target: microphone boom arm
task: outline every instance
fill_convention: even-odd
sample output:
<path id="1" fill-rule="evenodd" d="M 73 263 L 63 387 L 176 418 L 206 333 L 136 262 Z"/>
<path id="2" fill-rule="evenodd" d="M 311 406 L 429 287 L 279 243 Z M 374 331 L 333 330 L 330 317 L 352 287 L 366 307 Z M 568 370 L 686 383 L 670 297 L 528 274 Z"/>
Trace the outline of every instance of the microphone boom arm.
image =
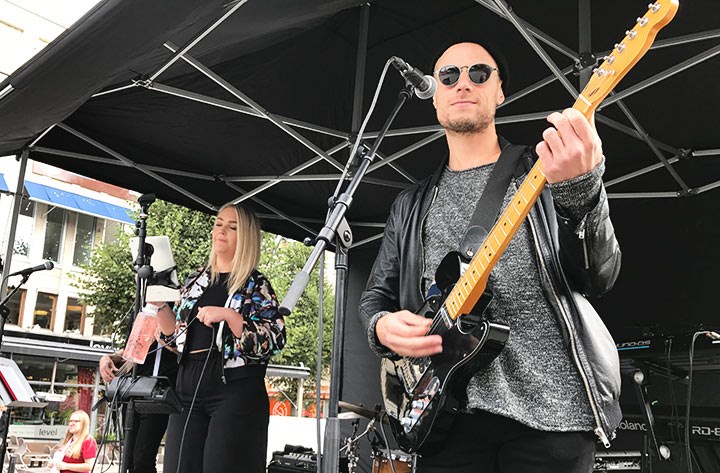
<path id="1" fill-rule="evenodd" d="M 286 296 L 279 307 L 280 312 L 284 317 L 290 314 L 308 284 L 311 273 L 329 242 L 336 241 L 336 263 L 338 284 L 337 285 L 335 314 L 332 343 L 332 360 L 330 380 L 329 406 L 326 420 L 322 464 L 322 472 L 327 473 L 337 472 L 339 468 L 340 424 L 337 416 L 342 362 L 344 325 L 344 306 L 345 274 L 347 266 L 347 248 L 352 244 L 352 234 L 344 216 L 352 203 L 354 194 L 367 171 L 382 141 L 394 119 L 406 101 L 412 97 L 412 85 L 407 85 L 400 92 L 397 102 L 379 133 L 370 151 L 358 146 L 358 156 L 362 158 L 358 167 L 344 192 L 330 202 L 332 208 L 326 219 L 326 223 L 315 239 L 315 246 L 301 272 L 297 274 Z M 347 158 L 352 161 L 354 155 Z M 340 238 L 337 242 L 338 230 Z M 363 137 L 359 134 L 357 140 Z"/>

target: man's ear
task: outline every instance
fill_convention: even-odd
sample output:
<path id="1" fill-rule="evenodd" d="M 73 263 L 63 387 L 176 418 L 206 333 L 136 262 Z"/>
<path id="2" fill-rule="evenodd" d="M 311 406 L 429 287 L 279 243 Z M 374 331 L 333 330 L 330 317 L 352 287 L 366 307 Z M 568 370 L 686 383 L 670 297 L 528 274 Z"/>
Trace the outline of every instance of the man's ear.
<path id="1" fill-rule="evenodd" d="M 503 92 L 502 88 L 501 86 L 498 90 L 497 99 L 496 104 L 497 102 L 497 106 L 501 105 L 504 101 L 505 100 L 505 96 Z M 500 82 L 500 87 L 502 84 L 502 82 Z"/>

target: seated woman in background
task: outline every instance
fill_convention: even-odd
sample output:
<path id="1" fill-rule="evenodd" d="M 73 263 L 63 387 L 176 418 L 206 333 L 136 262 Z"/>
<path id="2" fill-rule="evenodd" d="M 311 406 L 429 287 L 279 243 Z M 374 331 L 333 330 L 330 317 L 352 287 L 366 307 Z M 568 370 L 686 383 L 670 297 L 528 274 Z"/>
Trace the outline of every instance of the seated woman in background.
<path id="1" fill-rule="evenodd" d="M 68 421 L 68 427 L 65 437 L 62 442 L 58 445 L 58 449 L 50 462 L 51 472 L 69 473 L 72 472 L 86 472 L 91 471 L 97 454 L 97 445 L 95 440 L 89 433 L 90 420 L 88 414 L 82 410 L 77 410 L 72 413 Z"/>

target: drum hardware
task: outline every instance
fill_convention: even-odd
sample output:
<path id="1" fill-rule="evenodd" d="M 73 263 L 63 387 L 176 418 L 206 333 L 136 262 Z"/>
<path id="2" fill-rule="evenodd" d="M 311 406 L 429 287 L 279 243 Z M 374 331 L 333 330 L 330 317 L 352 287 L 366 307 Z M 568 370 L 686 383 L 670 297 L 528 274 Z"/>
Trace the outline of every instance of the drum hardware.
<path id="1" fill-rule="evenodd" d="M 358 451 L 358 442 L 370 432 L 375 430 L 375 419 L 371 419 L 365 429 L 361 434 L 357 434 L 359 427 L 359 420 L 357 417 L 353 422 L 353 432 L 345 441 L 345 445 L 340 450 L 340 454 L 345 453 L 348 461 L 348 473 L 356 473 L 359 458 Z M 348 419 L 353 417 L 347 416 L 341 418 L 343 418 Z M 341 419 L 340 415 L 337 417 Z"/>
<path id="2" fill-rule="evenodd" d="M 353 432 L 346 440 L 345 446 L 340 449 L 341 454 L 345 451 L 346 456 L 348 463 L 348 473 L 355 473 L 357 468 L 358 460 L 358 440 L 369 431 L 370 425 L 359 437 L 357 433 L 359 426 L 359 420 L 355 419 L 352 424 L 353 426 Z M 339 414 L 337 418 L 341 418 Z M 344 418 L 350 418 L 349 416 Z"/>
<path id="3" fill-rule="evenodd" d="M 348 460 L 348 473 L 356 473 L 359 456 L 358 451 L 359 440 L 368 435 L 372 432 L 376 438 L 370 441 L 371 447 L 372 473 L 415 473 L 417 456 L 413 454 L 409 454 L 399 450 L 390 450 L 387 446 L 383 425 L 389 425 L 389 419 L 385 412 L 378 405 L 375 410 L 343 401 L 339 401 L 338 406 L 348 411 L 337 414 L 338 419 L 353 419 L 353 434 L 346 439 L 344 446 L 340 449 L 340 453 L 345 452 Z M 359 425 L 359 419 L 370 419 L 364 431 L 358 435 Z"/>
<path id="4" fill-rule="evenodd" d="M 390 458 L 388 459 L 387 449 L 379 449 L 372 452 L 372 473 L 416 473 L 417 455 L 407 453 L 401 450 L 394 450 L 390 451 Z"/>
<path id="5" fill-rule="evenodd" d="M 339 413 L 337 417 L 340 419 L 350 419 L 365 418 L 371 420 L 378 420 L 382 419 L 382 423 L 389 425 L 389 421 L 385 412 L 380 410 L 378 405 L 375 410 L 362 406 L 343 401 L 338 401 L 338 406 L 350 412 Z"/>

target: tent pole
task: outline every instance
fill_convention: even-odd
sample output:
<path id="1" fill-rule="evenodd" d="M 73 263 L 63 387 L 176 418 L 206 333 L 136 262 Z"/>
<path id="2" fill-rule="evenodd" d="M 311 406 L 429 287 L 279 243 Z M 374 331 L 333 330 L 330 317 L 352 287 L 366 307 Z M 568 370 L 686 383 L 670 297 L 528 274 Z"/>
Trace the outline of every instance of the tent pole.
<path id="1" fill-rule="evenodd" d="M 714 183 L 708 184 L 695 189 L 699 195 L 700 192 L 701 193 L 720 187 L 720 181 L 715 181 Z"/>
<path id="2" fill-rule="evenodd" d="M 353 108 L 351 130 L 353 134 L 358 132 L 361 124 L 363 108 L 364 79 L 366 72 L 367 44 L 368 40 L 369 23 L 370 5 L 366 4 L 360 7 L 360 24 L 358 41 L 357 46 L 357 52 L 356 69 L 354 81 L 354 87 Z"/>
<path id="3" fill-rule="evenodd" d="M 720 149 L 708 149 L 704 150 L 694 150 L 692 153 L 693 157 L 711 156 L 715 156 L 720 155 Z"/>
<path id="4" fill-rule="evenodd" d="M 665 70 L 649 78 L 635 84 L 609 97 L 599 105 L 598 110 L 618 101 L 623 99 L 628 96 L 633 94 L 673 76 L 719 54 L 720 54 L 720 44 L 709 49 L 704 52 Z"/>
<path id="5" fill-rule="evenodd" d="M 120 161 L 138 170 L 182 194 L 192 199 L 213 211 L 218 210 L 215 206 L 166 179 L 154 172 L 149 170 L 146 166 L 138 164 L 130 159 L 82 133 L 63 123 L 58 123 L 56 126 L 81 139 L 116 158 Z"/>
<path id="6" fill-rule="evenodd" d="M 596 114 L 596 122 L 601 123 L 639 140 L 643 140 L 643 138 L 636 130 L 609 118 L 602 114 Z M 682 151 L 665 143 L 661 142 L 654 138 L 649 138 L 657 147 L 675 155 L 680 155 Z"/>
<path id="7" fill-rule="evenodd" d="M 220 99 L 158 83 L 143 85 L 147 89 L 164 93 L 174 96 L 241 113 L 251 115 L 259 118 L 270 119 L 252 107 L 246 106 Z M 274 115 L 278 120 L 285 124 L 299 128 L 344 139 L 348 139 L 349 134 L 344 132 L 279 115 Z"/>
<path id="8" fill-rule="evenodd" d="M 612 186 L 659 169 L 664 167 L 664 163 L 657 163 L 652 165 L 651 165 L 632 172 L 614 179 L 604 182 L 604 185 L 606 189 Z M 673 164 L 681 159 L 677 157 L 667 159 L 668 164 Z"/>
<path id="9" fill-rule="evenodd" d="M 579 93 L 562 73 L 562 72 L 556 64 L 542 48 L 528 30 L 526 25 L 515 15 L 512 13 L 504 0 L 495 0 L 495 2 L 502 12 L 504 17 L 508 19 L 514 26 L 540 58 L 553 73 L 574 99 L 578 99 Z M 572 58 L 577 61 L 577 54 Z"/>
<path id="10" fill-rule="evenodd" d="M 720 37 L 720 28 L 703 32 L 686 35 L 655 41 L 649 50 L 652 50 L 686 44 L 698 41 L 702 41 L 710 39 L 715 39 Z"/>
<path id="11" fill-rule="evenodd" d="M 388 157 L 383 161 L 370 166 L 368 173 L 372 172 L 377 169 L 383 166 L 388 165 L 392 162 L 427 144 L 445 136 L 445 131 L 443 130 L 433 134 L 395 153 Z"/>
<path id="12" fill-rule="evenodd" d="M 152 82 L 160 75 L 198 43 L 234 13 L 238 9 L 244 5 L 249 0 L 240 0 L 229 10 L 185 46 L 181 49 L 172 52 L 175 53 L 172 58 L 153 74 L 152 74 L 148 80 Z"/>
<path id="13" fill-rule="evenodd" d="M 579 53 L 578 64 L 580 83 L 579 89 L 583 90 L 590 79 L 592 72 L 589 62 L 595 63 L 594 58 L 592 55 L 591 30 L 592 25 L 590 0 L 578 0 L 578 22 L 579 40 L 578 44 Z"/>
<path id="14" fill-rule="evenodd" d="M 23 149 L 19 157 L 20 167 L 18 174 L 16 189 L 13 199 L 12 213 L 7 240 L 4 265 L 2 271 L 2 282 L 0 285 L 0 301 L 4 298 L 7 292 L 8 283 L 6 278 L 10 273 L 12 258 L 13 258 L 14 244 L 19 213 L 22 202 L 26 169 L 30 153 L 28 149 Z"/>
<path id="15" fill-rule="evenodd" d="M 343 167 L 339 162 L 330 156 L 305 137 L 292 128 L 285 124 L 275 116 L 231 84 L 205 66 L 190 55 L 183 55 L 182 59 L 231 94 L 244 102 L 257 111 L 263 116 L 289 135 L 294 138 L 310 150 L 327 161 L 327 162 L 342 172 Z M 177 46 L 167 41 L 164 46 L 173 51 L 177 50 Z"/>
<path id="16" fill-rule="evenodd" d="M 531 35 L 562 54 L 573 60 L 577 60 L 578 54 L 555 39 L 519 18 L 515 18 L 519 25 Z M 475 2 L 485 7 L 500 17 L 504 19 L 512 22 L 508 16 L 496 5 L 497 0 L 475 0 Z"/>
<path id="17" fill-rule="evenodd" d="M 338 416 L 338 403 L 340 399 L 342 373 L 345 365 L 343 356 L 344 351 L 345 322 L 347 291 L 347 277 L 349 262 L 348 247 L 352 242 L 338 233 L 334 234 L 336 282 L 335 280 L 334 328 L 332 339 L 332 354 L 330 370 L 329 402 L 324 435 L 322 462 L 318 469 L 325 473 L 334 473 L 339 471 L 340 427 Z M 357 48 L 357 55 L 353 102 L 352 131 L 354 136 L 359 130 L 362 119 L 364 79 L 366 66 L 370 6 L 366 4 L 360 8 L 360 19 Z M 355 159 L 355 156 L 348 155 L 348 163 Z M 358 150 L 358 159 L 362 155 Z M 350 190 L 350 195 L 354 194 L 354 190 Z M 359 169 L 358 173 L 365 174 Z M 361 140 L 359 136 L 354 139 Z"/>
<path id="18" fill-rule="evenodd" d="M 252 197 L 253 202 L 255 202 L 288 221 L 289 222 L 297 226 L 310 234 L 314 234 L 316 232 L 311 228 L 304 225 L 297 220 L 291 217 L 277 208 L 267 203 L 262 200 L 255 197 Z M 226 186 L 242 194 L 246 194 L 248 192 L 236 185 L 229 182 L 223 182 Z"/>
<path id="19" fill-rule="evenodd" d="M 623 101 L 618 101 L 617 104 L 622 111 L 642 138 L 673 178 L 682 189 L 683 194 L 687 194 L 689 191 L 689 187 L 656 146 L 651 141 L 648 134 Z"/>

